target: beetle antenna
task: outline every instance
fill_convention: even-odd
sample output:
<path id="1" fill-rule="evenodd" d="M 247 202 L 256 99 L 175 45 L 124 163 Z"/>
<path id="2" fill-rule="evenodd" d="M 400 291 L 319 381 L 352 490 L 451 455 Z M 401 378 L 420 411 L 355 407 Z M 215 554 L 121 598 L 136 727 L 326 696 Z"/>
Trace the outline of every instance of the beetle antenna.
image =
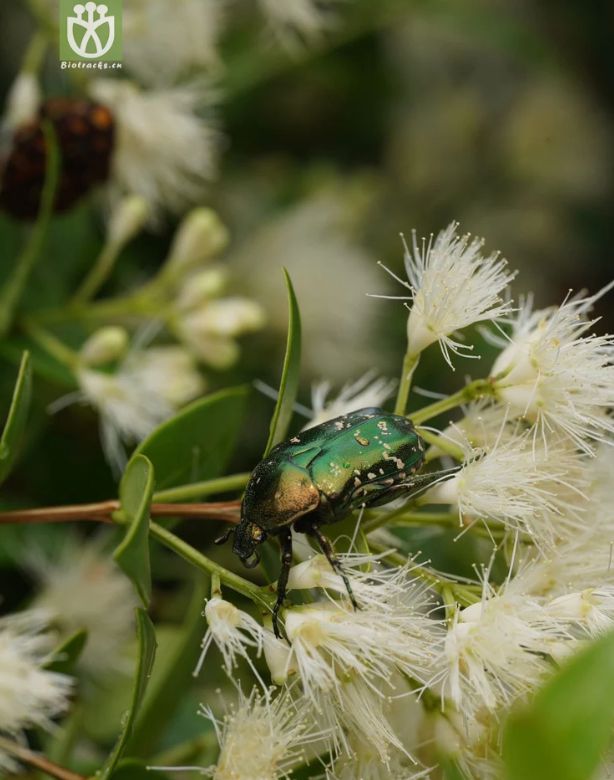
<path id="1" fill-rule="evenodd" d="M 236 530 L 234 526 L 233 526 L 219 537 L 214 540 L 214 544 L 219 545 L 226 543 L 230 537 Z"/>

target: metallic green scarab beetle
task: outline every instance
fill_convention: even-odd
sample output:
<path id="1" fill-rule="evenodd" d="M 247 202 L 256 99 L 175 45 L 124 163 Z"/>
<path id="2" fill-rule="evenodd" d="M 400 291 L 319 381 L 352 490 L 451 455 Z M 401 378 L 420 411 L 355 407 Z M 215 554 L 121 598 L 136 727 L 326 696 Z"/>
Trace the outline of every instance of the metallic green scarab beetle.
<path id="1" fill-rule="evenodd" d="M 374 408 L 364 408 L 328 421 L 304 431 L 273 448 L 266 458 L 256 466 L 248 482 L 242 502 L 240 524 L 219 540 L 224 541 L 234 532 L 233 550 L 249 568 L 260 561 L 256 549 L 269 535 L 279 536 L 282 552 L 282 567 L 278 582 L 277 600 L 273 613 L 274 632 L 279 636 L 278 614 L 285 598 L 289 569 L 292 562 L 292 546 L 291 529 L 314 536 L 334 569 L 342 576 L 352 602 L 356 608 L 349 581 L 333 551 L 330 541 L 320 530 L 320 526 L 340 521 L 355 509 L 380 505 L 423 488 L 444 474 L 416 475 L 423 464 L 425 445 L 409 419 Z"/>

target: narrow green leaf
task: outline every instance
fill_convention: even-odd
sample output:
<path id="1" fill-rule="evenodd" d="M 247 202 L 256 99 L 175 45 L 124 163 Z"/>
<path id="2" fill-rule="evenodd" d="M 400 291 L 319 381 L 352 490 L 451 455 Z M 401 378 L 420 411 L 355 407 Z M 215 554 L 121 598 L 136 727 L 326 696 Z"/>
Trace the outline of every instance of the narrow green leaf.
<path id="1" fill-rule="evenodd" d="M 300 369 L 301 351 L 301 326 L 300 311 L 292 283 L 288 273 L 284 268 L 284 272 L 288 295 L 289 317 L 286 349 L 277 401 L 271 421 L 269 436 L 263 458 L 267 455 L 274 446 L 285 438 L 289 427 L 298 390 Z"/>
<path id="2" fill-rule="evenodd" d="M 136 612 L 137 622 L 137 635 L 139 652 L 131 704 L 122 721 L 123 728 L 115 746 L 98 775 L 98 780 L 109 780 L 114 776 L 114 772 L 131 737 L 136 717 L 145 694 L 153 665 L 157 646 L 154 627 L 145 610 L 138 608 Z"/>
<path id="3" fill-rule="evenodd" d="M 72 673 L 77 662 L 87 642 L 87 631 L 83 630 L 79 630 L 63 641 L 54 651 L 50 659 L 45 665 L 45 670 L 67 674 Z"/>
<path id="4" fill-rule="evenodd" d="M 178 485 L 217 477 L 222 473 L 231 454 L 241 426 L 248 389 L 242 386 L 221 391 L 198 400 L 186 407 L 175 416 L 161 425 L 140 444 L 135 452 L 146 456 L 153 464 L 158 481 L 158 490 Z"/>
<path id="5" fill-rule="evenodd" d="M 28 352 L 24 352 L 22 358 L 7 418 L 0 441 L 0 484 L 8 476 L 15 460 L 16 452 L 26 425 L 32 390 L 32 376 L 30 356 Z"/>
<path id="6" fill-rule="evenodd" d="M 182 622 L 182 627 L 163 636 L 159 631 L 160 648 L 156 665 L 153 670 L 152 679 L 139 716 L 130 745 L 130 754 L 146 756 L 155 745 L 193 680 L 192 673 L 198 659 L 200 645 L 205 628 L 202 616 L 203 606 L 209 584 L 209 578 L 201 575 L 197 578 L 187 612 Z"/>
<path id="7" fill-rule="evenodd" d="M 154 489 L 154 471 L 151 463 L 144 455 L 136 455 L 129 462 L 120 484 L 119 492 L 121 509 L 128 523 L 126 534 L 114 553 L 114 559 L 132 581 L 144 605 L 147 606 L 151 595 L 151 574 L 149 544 L 149 511 Z"/>
<path id="8" fill-rule="evenodd" d="M 612 741 L 614 725 L 614 632 L 596 641 L 564 665 L 560 672 L 539 691 L 530 705 L 509 718 L 504 737 L 504 756 L 507 780 L 543 780 L 550 777 L 560 780 L 587 780 L 592 777 L 605 751 Z"/>

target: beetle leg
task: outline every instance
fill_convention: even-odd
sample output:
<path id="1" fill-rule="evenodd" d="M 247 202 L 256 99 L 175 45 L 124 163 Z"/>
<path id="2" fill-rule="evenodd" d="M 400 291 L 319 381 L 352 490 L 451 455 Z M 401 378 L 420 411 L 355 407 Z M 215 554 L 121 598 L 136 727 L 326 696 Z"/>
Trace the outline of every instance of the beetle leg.
<path id="1" fill-rule="evenodd" d="M 282 554 L 281 557 L 281 569 L 277 585 L 277 599 L 273 609 L 273 627 L 276 638 L 281 638 L 278 622 L 278 616 L 285 599 L 287 591 L 287 585 L 289 573 L 292 562 L 292 537 L 290 528 L 281 528 L 279 534 Z"/>
<path id="2" fill-rule="evenodd" d="M 219 537 L 214 540 L 214 544 L 221 545 L 228 541 L 230 537 L 235 531 L 235 527 L 231 526 L 230 528 Z"/>
<path id="3" fill-rule="evenodd" d="M 323 553 L 326 557 L 334 571 L 341 577 L 345 585 L 349 598 L 355 610 L 360 608 L 354 596 L 349 579 L 346 574 L 341 563 L 337 557 L 330 541 L 321 531 L 318 526 L 312 524 L 309 530 L 317 539 Z"/>

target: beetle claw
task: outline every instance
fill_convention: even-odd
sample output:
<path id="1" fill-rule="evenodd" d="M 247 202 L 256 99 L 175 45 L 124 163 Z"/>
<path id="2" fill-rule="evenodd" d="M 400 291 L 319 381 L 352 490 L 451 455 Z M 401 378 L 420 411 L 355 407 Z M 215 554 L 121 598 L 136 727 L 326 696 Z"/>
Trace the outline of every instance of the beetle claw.
<path id="1" fill-rule="evenodd" d="M 255 551 L 247 558 L 242 560 L 243 565 L 247 568 L 254 568 L 259 564 L 260 560 L 260 554 Z"/>
<path id="2" fill-rule="evenodd" d="M 230 537 L 235 531 L 234 527 L 229 528 L 225 533 L 218 537 L 214 540 L 214 544 L 219 545 L 226 543 Z"/>

